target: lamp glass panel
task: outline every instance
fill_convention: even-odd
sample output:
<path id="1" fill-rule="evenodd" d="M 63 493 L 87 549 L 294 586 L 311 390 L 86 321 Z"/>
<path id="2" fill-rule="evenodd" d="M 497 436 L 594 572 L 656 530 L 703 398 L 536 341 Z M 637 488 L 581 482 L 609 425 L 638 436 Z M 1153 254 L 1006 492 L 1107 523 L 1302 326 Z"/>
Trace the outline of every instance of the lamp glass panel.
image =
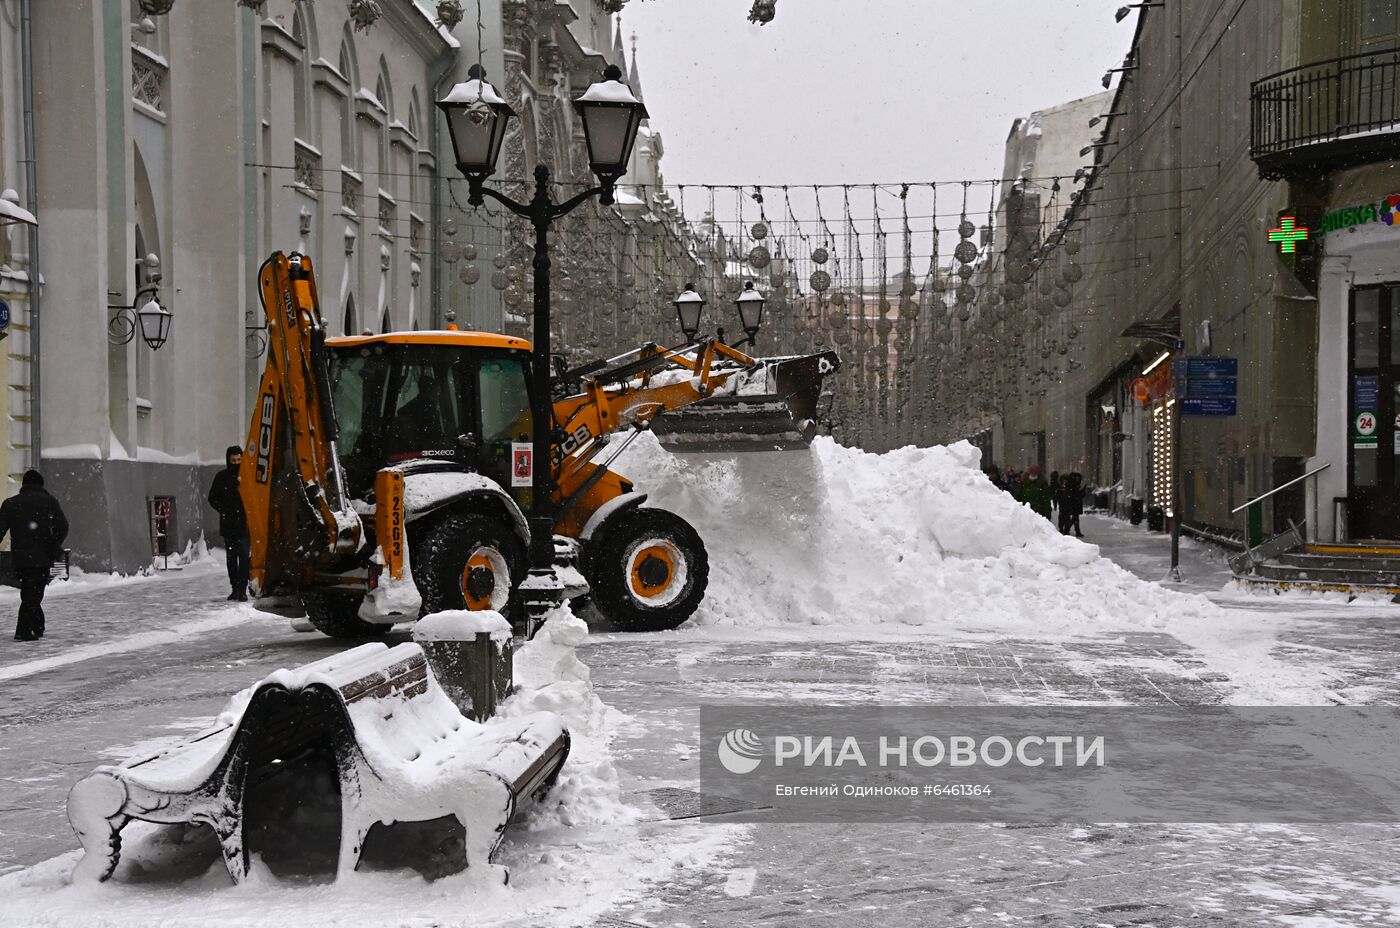
<path id="1" fill-rule="evenodd" d="M 691 301 L 677 301 L 676 305 L 682 330 L 687 333 L 698 332 L 700 319 L 704 304 L 700 299 Z"/>
<path id="2" fill-rule="evenodd" d="M 472 172 L 481 171 L 490 172 L 495 170 L 495 157 L 498 153 L 499 139 L 498 127 L 504 120 L 500 115 L 493 113 L 482 122 L 478 123 L 469 116 L 466 107 L 452 109 L 449 117 L 457 163 Z"/>
<path id="3" fill-rule="evenodd" d="M 593 105 L 586 108 L 584 118 L 589 151 L 590 163 L 597 168 L 625 170 L 635 132 L 632 107 Z"/>
<path id="4" fill-rule="evenodd" d="M 143 340 L 154 348 L 164 344 L 168 337 L 172 318 L 172 314 L 161 306 L 153 301 L 146 304 L 138 314 L 138 319 Z"/>
<path id="5" fill-rule="evenodd" d="M 741 299 L 736 301 L 742 325 L 746 332 L 758 330 L 761 326 L 763 310 L 766 301 L 762 299 Z"/>

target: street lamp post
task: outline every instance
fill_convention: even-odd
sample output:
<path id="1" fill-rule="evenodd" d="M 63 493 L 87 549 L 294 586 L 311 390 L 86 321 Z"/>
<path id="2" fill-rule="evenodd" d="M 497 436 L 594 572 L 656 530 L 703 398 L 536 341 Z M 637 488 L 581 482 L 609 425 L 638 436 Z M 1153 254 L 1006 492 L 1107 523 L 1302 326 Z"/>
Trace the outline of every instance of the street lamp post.
<path id="1" fill-rule="evenodd" d="M 551 443 L 553 428 L 550 376 L 552 368 L 550 336 L 550 265 L 548 231 L 551 224 L 596 195 L 604 206 L 614 203 L 614 184 L 626 171 L 637 132 L 648 112 L 623 81 L 620 69 L 610 64 L 601 81 L 593 84 L 574 103 L 582 122 L 591 169 L 600 183 L 558 204 L 550 193 L 550 169 L 541 162 L 534 170 L 535 190 L 531 200 L 523 204 L 484 184 L 494 172 L 513 110 L 488 81 L 481 65 L 472 65 L 466 81 L 458 84 L 437 105 L 445 114 L 459 170 L 469 182 L 469 204 L 480 207 L 488 196 L 531 223 L 535 229 L 534 280 L 534 328 L 531 394 L 533 408 L 532 497 L 530 509 L 530 575 L 521 586 L 533 631 L 542 615 L 562 599 L 562 587 L 553 569 L 553 540 L 554 514 Z"/>

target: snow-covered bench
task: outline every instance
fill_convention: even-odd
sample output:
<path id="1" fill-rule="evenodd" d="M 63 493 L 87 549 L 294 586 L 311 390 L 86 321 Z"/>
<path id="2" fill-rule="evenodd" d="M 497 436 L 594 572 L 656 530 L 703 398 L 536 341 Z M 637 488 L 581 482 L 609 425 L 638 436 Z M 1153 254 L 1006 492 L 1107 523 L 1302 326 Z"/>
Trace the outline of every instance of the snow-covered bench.
<path id="1" fill-rule="evenodd" d="M 227 713 L 216 726 L 171 749 L 117 766 L 102 766 L 71 788 L 67 814 L 84 850 L 74 880 L 107 880 L 118 863 L 121 829 L 132 819 L 158 823 L 198 823 L 210 825 L 221 843 L 226 867 L 236 883 L 248 874 L 248 853 L 243 836 L 244 802 L 252 775 L 318 744 L 332 751 L 341 782 L 340 874 L 356 868 L 367 832 L 377 822 L 425 821 L 453 814 L 465 828 L 467 866 L 487 866 L 518 803 L 547 791 L 566 759 L 570 740 L 561 720 L 551 712 L 477 723 L 464 717 L 436 684 L 419 645 L 364 645 L 297 669 L 276 671 L 251 689 L 240 710 Z"/>

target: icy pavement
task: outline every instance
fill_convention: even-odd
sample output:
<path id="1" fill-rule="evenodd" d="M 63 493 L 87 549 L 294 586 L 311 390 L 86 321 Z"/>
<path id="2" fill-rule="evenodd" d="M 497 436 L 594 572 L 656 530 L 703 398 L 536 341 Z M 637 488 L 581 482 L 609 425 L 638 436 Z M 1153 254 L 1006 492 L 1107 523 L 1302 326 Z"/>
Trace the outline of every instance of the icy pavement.
<path id="1" fill-rule="evenodd" d="M 221 886 L 220 866 L 190 884 L 109 886 L 91 891 L 56 890 L 76 847 L 62 812 L 66 790 L 93 767 L 168 743 L 203 727 L 232 692 L 273 669 L 311 661 L 339 649 L 326 638 L 291 633 L 284 622 L 223 601 L 225 583 L 213 564 L 175 575 L 67 591 L 48 599 L 49 635 L 39 643 L 0 642 L 0 872 L 0 925 L 332 924 L 360 917 L 376 924 L 669 926 L 1070 925 L 1400 925 L 1400 826 L 1257 826 L 736 825 L 726 819 L 724 797 L 699 794 L 698 706 L 704 702 L 1018 704 L 1396 703 L 1400 698 L 1400 608 L 1385 602 L 1242 592 L 1231 587 L 1222 560 L 1208 548 L 1185 542 L 1186 591 L 1208 595 L 1219 611 L 1186 610 L 1178 624 L 1145 625 L 1134 616 L 1082 625 L 1020 621 L 997 628 L 952 616 L 940 625 L 711 624 L 658 635 L 597 634 L 581 648 L 598 696 L 610 706 L 611 749 L 624 792 L 643 812 L 644 822 L 576 826 L 560 821 L 512 832 L 502 852 L 513 873 L 511 889 L 487 891 L 453 880 L 427 884 L 414 874 L 376 873 L 345 886 Z M 1142 578 L 1155 581 L 1166 574 L 1167 538 L 1120 522 L 1092 516 L 1083 520 L 1088 542 Z"/>

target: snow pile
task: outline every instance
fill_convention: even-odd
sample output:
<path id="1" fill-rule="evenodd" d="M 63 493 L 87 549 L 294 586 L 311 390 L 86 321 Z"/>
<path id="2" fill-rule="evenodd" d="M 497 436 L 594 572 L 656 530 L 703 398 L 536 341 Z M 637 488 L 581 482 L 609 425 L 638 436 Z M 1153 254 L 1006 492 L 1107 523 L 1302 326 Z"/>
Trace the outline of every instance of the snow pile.
<path id="1" fill-rule="evenodd" d="M 1202 597 L 1181 595 L 1140 580 L 1099 555 L 1097 547 L 1060 534 L 1053 525 L 990 484 L 978 468 L 980 453 L 967 443 L 929 448 L 908 447 L 879 455 L 840 446 L 828 438 L 819 438 L 809 451 L 675 456 L 648 434 L 637 441 L 615 467 L 649 495 L 648 505 L 669 509 L 691 521 L 706 543 L 710 559 L 709 591 L 692 623 L 749 626 L 794 623 L 820 624 L 937 626 L 1004 631 L 1073 631 L 1078 627 L 1129 622 L 1160 626 L 1171 618 L 1219 616 L 1220 610 Z"/>
<path id="2" fill-rule="evenodd" d="M 518 690 L 502 706 L 501 715 L 510 719 L 527 713 L 552 712 L 561 717 L 571 736 L 570 756 L 552 792 L 532 810 L 529 828 L 537 829 L 586 824 L 618 824 L 638 821 L 639 810 L 623 801 L 618 773 L 613 763 L 608 743 L 608 708 L 594 693 L 589 668 L 578 658 L 577 649 L 589 635 L 588 627 L 564 605 L 552 612 L 535 638 L 523 645 L 514 654 L 514 679 Z"/>

